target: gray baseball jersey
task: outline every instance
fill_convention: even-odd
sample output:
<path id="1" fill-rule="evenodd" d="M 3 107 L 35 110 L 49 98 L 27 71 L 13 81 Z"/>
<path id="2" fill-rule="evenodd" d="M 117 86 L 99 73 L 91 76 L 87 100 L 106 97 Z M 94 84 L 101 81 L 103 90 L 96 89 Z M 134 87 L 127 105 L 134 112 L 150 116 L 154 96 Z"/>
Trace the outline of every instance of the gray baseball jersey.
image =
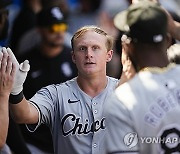
<path id="1" fill-rule="evenodd" d="M 51 85 L 43 88 L 36 93 L 30 100 L 34 106 L 38 109 L 40 117 L 39 122 L 33 130 L 32 129 L 32 125 L 28 125 L 28 127 L 32 132 L 42 123 L 46 124 L 49 126 L 52 133 L 54 145 L 54 149 L 56 154 L 101 154 L 104 149 L 103 144 L 103 140 L 105 129 L 105 118 L 102 113 L 104 108 L 104 102 L 110 95 L 117 85 L 118 80 L 107 76 L 108 83 L 105 89 L 99 94 L 93 98 L 89 96 L 80 89 L 77 83 L 75 78 L 64 83 L 56 85 Z"/>
<path id="2" fill-rule="evenodd" d="M 167 70 L 160 73 L 147 71 L 142 72 L 138 73 L 135 77 L 128 82 L 123 84 L 115 90 L 113 94 L 107 101 L 105 104 L 105 112 L 107 128 L 106 142 L 106 146 L 105 146 L 107 153 L 129 153 L 154 154 L 166 154 L 180 152 L 180 66 L 176 65 L 172 66 L 167 69 Z"/>

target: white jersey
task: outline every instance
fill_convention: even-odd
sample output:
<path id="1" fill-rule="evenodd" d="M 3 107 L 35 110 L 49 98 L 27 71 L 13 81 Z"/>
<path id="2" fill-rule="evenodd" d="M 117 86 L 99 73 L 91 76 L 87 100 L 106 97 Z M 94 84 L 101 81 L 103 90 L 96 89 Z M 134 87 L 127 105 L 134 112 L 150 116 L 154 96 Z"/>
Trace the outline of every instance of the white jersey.
<path id="1" fill-rule="evenodd" d="M 107 153 L 117 154 L 120 153 L 129 153 L 152 154 L 179 154 L 180 150 L 180 65 L 175 65 L 170 68 L 164 72 L 158 73 L 148 71 L 140 72 L 132 79 L 128 82 L 123 84 L 115 90 L 115 92 L 107 101 L 105 108 L 107 129 L 106 142 L 106 149 Z"/>
<path id="2" fill-rule="evenodd" d="M 32 129 L 32 125 L 28 125 L 29 129 L 33 131 L 42 123 L 46 124 L 49 126 L 52 133 L 54 146 L 54 150 L 56 154 L 101 154 L 104 149 L 103 144 L 103 140 L 105 129 L 105 118 L 102 113 L 104 108 L 104 103 L 106 100 L 114 90 L 117 85 L 118 80 L 107 76 L 108 82 L 106 88 L 99 94 L 93 98 L 89 96 L 80 89 L 75 78 L 64 83 L 56 85 L 51 85 L 41 89 L 30 99 L 31 103 L 38 109 L 40 116 L 39 122 L 36 127 Z"/>

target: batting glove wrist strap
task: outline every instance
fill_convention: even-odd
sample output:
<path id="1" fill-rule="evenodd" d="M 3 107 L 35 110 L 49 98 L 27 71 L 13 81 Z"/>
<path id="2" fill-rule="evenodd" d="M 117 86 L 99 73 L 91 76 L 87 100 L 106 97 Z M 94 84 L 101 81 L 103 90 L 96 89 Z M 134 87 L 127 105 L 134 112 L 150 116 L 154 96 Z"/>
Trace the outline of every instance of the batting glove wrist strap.
<path id="1" fill-rule="evenodd" d="M 17 95 L 10 94 L 9 98 L 9 102 L 12 104 L 16 104 L 20 103 L 23 99 L 24 98 L 23 91 L 22 91 Z"/>

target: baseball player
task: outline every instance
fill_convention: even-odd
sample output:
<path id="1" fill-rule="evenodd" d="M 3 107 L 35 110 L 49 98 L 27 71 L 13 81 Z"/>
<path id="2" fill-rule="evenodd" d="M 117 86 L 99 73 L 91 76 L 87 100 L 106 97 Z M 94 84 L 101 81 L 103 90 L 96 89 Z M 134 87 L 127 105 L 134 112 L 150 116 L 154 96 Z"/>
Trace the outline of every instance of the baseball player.
<path id="1" fill-rule="evenodd" d="M 74 35 L 72 39 L 72 59 L 78 69 L 78 76 L 75 78 L 64 83 L 54 85 L 50 85 L 41 89 L 28 101 L 24 97 L 22 91 L 23 87 L 23 83 L 26 77 L 29 67 L 28 63 L 24 64 L 23 71 L 17 71 L 18 78 L 15 81 L 14 87 L 11 93 L 10 100 L 12 113 L 15 120 L 19 123 L 26 123 L 28 128 L 32 132 L 36 130 L 39 125 L 43 123 L 48 125 L 52 133 L 54 145 L 54 150 L 56 154 L 101 154 L 104 149 L 103 144 L 103 140 L 105 129 L 105 118 L 102 113 L 105 100 L 108 98 L 117 85 L 118 81 L 116 79 L 106 76 L 106 63 L 112 59 L 113 52 L 112 47 L 112 38 L 100 28 L 93 26 L 86 26 L 79 29 Z M 11 54 L 16 62 L 16 60 L 12 52 Z"/>
<path id="2" fill-rule="evenodd" d="M 133 78 L 119 86 L 105 104 L 105 112 L 107 128 L 107 135 L 105 135 L 105 143 L 106 153 L 116 154 L 125 153 L 156 154 L 161 154 L 180 153 L 180 119 L 179 121 L 180 113 L 180 77 L 179 79 L 180 71 L 180 66 L 169 63 L 166 52 L 170 39 L 168 32 L 167 34 L 168 19 L 163 9 L 156 3 L 145 1 L 143 1 L 136 4 L 132 4 L 127 10 L 116 15 L 114 22 L 116 27 L 124 32 L 125 34 L 122 38 L 124 48 L 136 71 L 135 75 Z"/>

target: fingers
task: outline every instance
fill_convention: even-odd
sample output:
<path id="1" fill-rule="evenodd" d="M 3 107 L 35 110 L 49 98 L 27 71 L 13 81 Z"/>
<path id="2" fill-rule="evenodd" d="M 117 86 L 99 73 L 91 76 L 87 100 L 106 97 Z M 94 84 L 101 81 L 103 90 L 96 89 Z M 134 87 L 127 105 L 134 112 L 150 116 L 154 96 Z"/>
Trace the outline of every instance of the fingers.
<path id="1" fill-rule="evenodd" d="M 13 60 L 16 59 L 11 49 L 9 47 L 6 49 L 8 54 L 12 57 Z"/>
<path id="2" fill-rule="evenodd" d="M 15 78 L 16 70 L 15 71 L 16 67 L 15 62 L 13 62 L 12 58 L 7 51 L 6 47 L 5 49 L 4 47 L 0 53 L 0 93 L 3 94 L 9 95 L 12 89 L 14 82 Z"/>
<path id="3" fill-rule="evenodd" d="M 1 73 L 5 73 L 9 74 L 9 75 L 13 73 L 13 74 L 15 73 L 11 71 L 16 71 L 13 69 L 17 68 L 15 66 L 15 62 L 13 62 L 13 60 L 11 56 L 9 54 L 6 48 L 4 46 L 2 49 L 2 52 L 0 52 L 0 69 Z"/>
<path id="4" fill-rule="evenodd" d="M 16 71 L 16 66 L 13 62 L 12 64 L 12 68 L 10 76 L 11 75 L 13 77 L 15 77 Z"/>
<path id="5" fill-rule="evenodd" d="M 28 72 L 30 68 L 29 62 L 30 61 L 26 60 L 24 62 L 20 64 L 20 68 L 19 69 L 24 72 Z"/>
<path id="6" fill-rule="evenodd" d="M 7 49 L 3 47 L 2 51 L 3 55 L 1 60 L 1 64 L 0 69 L 1 69 L 1 73 L 5 73 L 6 72 L 7 60 L 8 62 L 7 58 L 8 60 L 8 54 L 6 50 Z"/>
<path id="7" fill-rule="evenodd" d="M 9 47 L 6 49 L 8 54 L 12 57 L 12 61 L 17 65 L 19 65 L 19 64 L 14 54 L 10 48 Z"/>
<path id="8" fill-rule="evenodd" d="M 7 58 L 7 60 L 6 73 L 10 75 L 12 70 L 12 59 L 9 55 Z"/>

